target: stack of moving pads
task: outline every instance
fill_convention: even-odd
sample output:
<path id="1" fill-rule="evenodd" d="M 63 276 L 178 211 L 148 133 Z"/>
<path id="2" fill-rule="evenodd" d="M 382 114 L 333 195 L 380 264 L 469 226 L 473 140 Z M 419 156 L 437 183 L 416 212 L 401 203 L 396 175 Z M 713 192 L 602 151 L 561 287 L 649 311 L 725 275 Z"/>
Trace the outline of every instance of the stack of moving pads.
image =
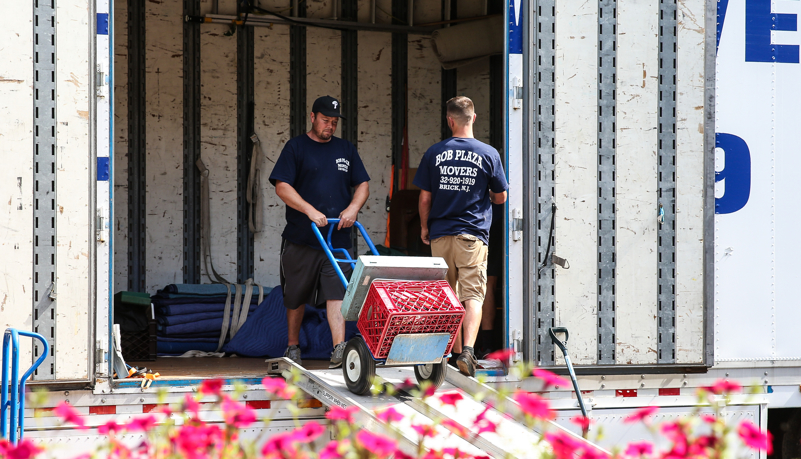
<path id="1" fill-rule="evenodd" d="M 184 354 L 188 351 L 219 352 L 251 357 L 281 357 L 286 349 L 288 336 L 286 318 L 286 310 L 283 304 L 283 295 L 280 286 L 272 289 L 249 285 L 229 286 L 222 284 L 170 284 L 151 297 L 156 312 L 158 343 L 158 352 L 160 356 Z M 332 338 L 324 310 L 306 306 L 300 337 L 300 347 L 304 359 L 329 359 L 332 348 Z M 354 322 L 347 322 L 346 327 L 346 340 L 354 336 L 357 330 Z"/>

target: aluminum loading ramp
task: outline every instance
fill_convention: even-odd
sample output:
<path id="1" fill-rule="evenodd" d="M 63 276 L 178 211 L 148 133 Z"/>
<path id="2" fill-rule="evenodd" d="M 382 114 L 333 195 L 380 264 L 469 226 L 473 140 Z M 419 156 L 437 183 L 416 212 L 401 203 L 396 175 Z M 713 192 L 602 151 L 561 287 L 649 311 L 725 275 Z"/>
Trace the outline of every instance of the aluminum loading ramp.
<path id="1" fill-rule="evenodd" d="M 478 435 L 470 434 L 462 436 L 438 424 L 437 429 L 440 433 L 437 437 L 425 439 L 423 447 L 436 449 L 453 447 L 472 455 L 487 455 L 495 458 L 520 457 L 540 458 L 548 445 L 539 442 L 541 434 L 512 419 L 522 414 L 517 403 L 508 398 L 503 398 L 492 388 L 460 373 L 455 369 L 449 366 L 446 381 L 437 391 L 437 395 L 424 400 L 412 397 L 400 390 L 394 397 L 386 394 L 358 396 L 348 390 L 340 369 L 308 370 L 285 358 L 268 359 L 268 374 L 279 375 L 289 379 L 293 367 L 302 375 L 297 384 L 300 389 L 327 406 L 349 407 L 354 406 L 360 408 L 355 417 L 357 424 L 368 430 L 399 439 L 399 446 L 409 454 L 415 454 L 418 448 L 418 434 L 411 425 L 434 425 L 433 419 L 449 419 L 464 427 L 467 432 L 475 431 L 473 424 L 477 416 L 486 410 L 485 417 L 497 425 L 496 432 L 484 432 Z M 413 367 L 376 367 L 377 381 L 397 387 L 409 379 L 415 381 Z M 391 406 L 405 417 L 402 421 L 389 425 L 378 419 L 375 413 Z M 458 392 L 464 397 L 453 406 L 442 404 L 438 396 L 450 392 Z M 556 424 L 551 422 L 550 431 L 562 431 L 589 445 L 589 442 Z M 488 407 L 486 403 L 504 407 L 505 414 Z M 484 402 L 475 401 L 474 395 L 484 393 Z M 591 445 L 602 452 L 600 447 Z"/>

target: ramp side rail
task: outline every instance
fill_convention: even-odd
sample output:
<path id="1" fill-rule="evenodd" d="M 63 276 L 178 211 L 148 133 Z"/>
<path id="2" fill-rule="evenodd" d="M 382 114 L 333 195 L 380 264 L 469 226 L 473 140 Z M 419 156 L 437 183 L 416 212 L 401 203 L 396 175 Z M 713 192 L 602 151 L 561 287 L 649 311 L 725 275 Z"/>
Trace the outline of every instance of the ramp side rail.
<path id="1" fill-rule="evenodd" d="M 7 438 L 12 444 L 16 444 L 22 437 L 24 433 L 25 384 L 27 380 L 46 358 L 49 353 L 49 344 L 42 335 L 13 328 L 7 328 L 4 334 L 2 352 L 2 386 L 0 394 L 0 438 Z M 42 343 L 44 349 L 32 366 L 19 378 L 19 335 L 37 339 Z"/>

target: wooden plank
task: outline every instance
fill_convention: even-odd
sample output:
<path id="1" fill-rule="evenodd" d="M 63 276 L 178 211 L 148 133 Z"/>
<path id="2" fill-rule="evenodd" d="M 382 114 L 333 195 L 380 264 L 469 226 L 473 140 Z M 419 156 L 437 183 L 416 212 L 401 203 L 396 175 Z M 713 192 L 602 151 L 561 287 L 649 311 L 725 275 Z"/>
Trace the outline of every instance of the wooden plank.
<path id="1" fill-rule="evenodd" d="M 0 277 L 4 280 L 0 285 L 0 326 L 4 330 L 9 327 L 32 331 L 32 303 L 33 205 L 33 64 L 33 3 L 22 3 L 0 15 L 0 123 L 3 127 L 0 137 L 0 149 L 3 153 L 4 168 L 0 168 L 0 257 Z M 22 350 L 21 362 L 31 362 L 30 339 L 25 339 L 20 342 Z"/>
<path id="2" fill-rule="evenodd" d="M 657 222 L 657 149 L 658 17 L 659 5 L 657 0 L 638 1 L 622 0 L 618 2 L 617 50 L 623 50 L 617 54 L 616 201 L 616 364 L 656 364 L 656 346 L 657 242 L 656 238 Z"/>
<path id="3" fill-rule="evenodd" d="M 290 139 L 289 86 L 289 26 L 276 26 L 272 28 L 254 28 L 255 57 L 254 66 L 255 130 L 261 142 L 263 157 L 260 165 L 262 189 L 261 202 L 263 214 L 264 230 L 254 236 L 255 281 L 268 286 L 279 285 L 279 254 L 281 243 L 281 233 L 285 225 L 285 204 L 276 196 L 274 187 L 267 180 L 284 145 Z"/>
<path id="4" fill-rule="evenodd" d="M 237 274 L 237 72 L 237 40 L 235 36 L 225 36 L 229 26 L 212 24 L 201 27 L 200 39 L 201 43 L 201 126 L 200 133 L 201 157 L 209 171 L 209 183 L 211 238 L 210 244 L 212 257 L 216 271 L 230 282 L 236 282 Z M 201 261 L 201 282 L 208 282 L 204 265 Z"/>
<path id="5" fill-rule="evenodd" d="M 114 142 L 113 154 L 114 158 L 114 195 L 113 199 L 114 211 L 114 222 L 112 230 L 114 239 L 114 273 L 112 289 L 112 293 L 127 290 L 128 266 L 128 57 L 127 0 L 114 0 L 114 81 L 114 130 L 113 134 Z"/>
<path id="6" fill-rule="evenodd" d="M 428 148 L 441 140 L 441 66 L 431 47 L 431 40 L 430 36 L 414 35 L 408 35 L 408 91 L 407 95 L 409 155 L 409 167 L 417 167 L 423 155 Z"/>
<path id="7" fill-rule="evenodd" d="M 557 207 L 555 226 L 555 254 L 568 260 L 570 269 L 555 267 L 555 325 L 567 327 L 572 337 L 570 344 L 571 359 L 577 364 L 594 364 L 597 360 L 597 215 L 597 164 L 598 160 L 597 123 L 598 110 L 597 79 L 598 46 L 597 42 L 598 2 L 588 2 L 581 5 L 557 2 L 556 33 L 555 120 L 556 124 L 555 163 L 555 198 Z M 556 365 L 564 365 L 564 359 L 560 352 L 555 351 Z"/>
<path id="8" fill-rule="evenodd" d="M 88 379 L 88 374 L 91 298 L 89 277 L 92 246 L 94 239 L 90 239 L 91 225 L 95 215 L 94 204 L 91 200 L 90 189 L 95 186 L 92 174 L 90 147 L 90 101 L 91 93 L 89 65 L 90 21 L 96 19 L 90 15 L 89 1 L 56 4 L 56 92 L 58 102 L 56 108 L 57 161 L 56 166 L 56 318 L 57 329 L 55 339 L 56 380 Z"/>
<path id="9" fill-rule="evenodd" d="M 677 166 L 676 179 L 677 201 L 676 232 L 676 363 L 703 363 L 704 355 L 704 298 L 703 294 L 704 272 L 703 246 L 704 240 L 703 216 L 704 198 L 703 192 L 704 170 L 704 61 L 705 54 L 704 29 L 705 21 L 703 0 L 678 0 L 677 59 Z"/>
<path id="10" fill-rule="evenodd" d="M 358 151 L 371 178 L 370 185 L 370 196 L 362 209 L 359 218 L 375 244 L 383 244 L 386 236 L 387 222 L 386 199 L 390 190 L 391 172 L 392 112 L 387 108 L 391 107 L 391 34 L 376 32 L 358 32 L 358 60 L 359 64 L 358 77 L 359 106 L 358 120 L 359 132 Z"/>
<path id="11" fill-rule="evenodd" d="M 181 2 L 146 2 L 147 30 L 146 38 L 147 148 L 146 200 L 147 204 L 146 271 L 147 292 L 153 293 L 167 284 L 183 282 L 183 94 L 183 7 Z"/>

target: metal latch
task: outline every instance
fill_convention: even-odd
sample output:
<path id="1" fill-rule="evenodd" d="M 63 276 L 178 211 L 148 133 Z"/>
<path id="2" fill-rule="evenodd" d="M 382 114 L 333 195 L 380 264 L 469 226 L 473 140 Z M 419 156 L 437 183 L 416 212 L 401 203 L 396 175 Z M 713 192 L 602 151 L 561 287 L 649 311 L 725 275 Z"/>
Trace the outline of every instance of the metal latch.
<path id="1" fill-rule="evenodd" d="M 101 243 L 105 243 L 108 238 L 108 227 L 107 222 L 104 216 L 104 209 L 100 208 L 102 209 L 98 209 L 98 213 L 96 217 L 96 226 L 97 242 Z"/>
<path id="2" fill-rule="evenodd" d="M 512 90 L 513 102 L 513 109 L 522 109 L 523 91 L 522 80 L 518 77 L 514 77 L 513 80 Z"/>
<path id="3" fill-rule="evenodd" d="M 523 229 L 523 225 L 522 210 L 516 208 L 512 210 L 512 235 L 514 241 L 519 241 L 522 239 Z"/>
<path id="4" fill-rule="evenodd" d="M 513 362 L 517 362 L 523 360 L 522 339 L 522 333 L 519 329 L 514 329 L 511 334 L 512 336 L 512 347 L 513 351 L 512 360 Z"/>

